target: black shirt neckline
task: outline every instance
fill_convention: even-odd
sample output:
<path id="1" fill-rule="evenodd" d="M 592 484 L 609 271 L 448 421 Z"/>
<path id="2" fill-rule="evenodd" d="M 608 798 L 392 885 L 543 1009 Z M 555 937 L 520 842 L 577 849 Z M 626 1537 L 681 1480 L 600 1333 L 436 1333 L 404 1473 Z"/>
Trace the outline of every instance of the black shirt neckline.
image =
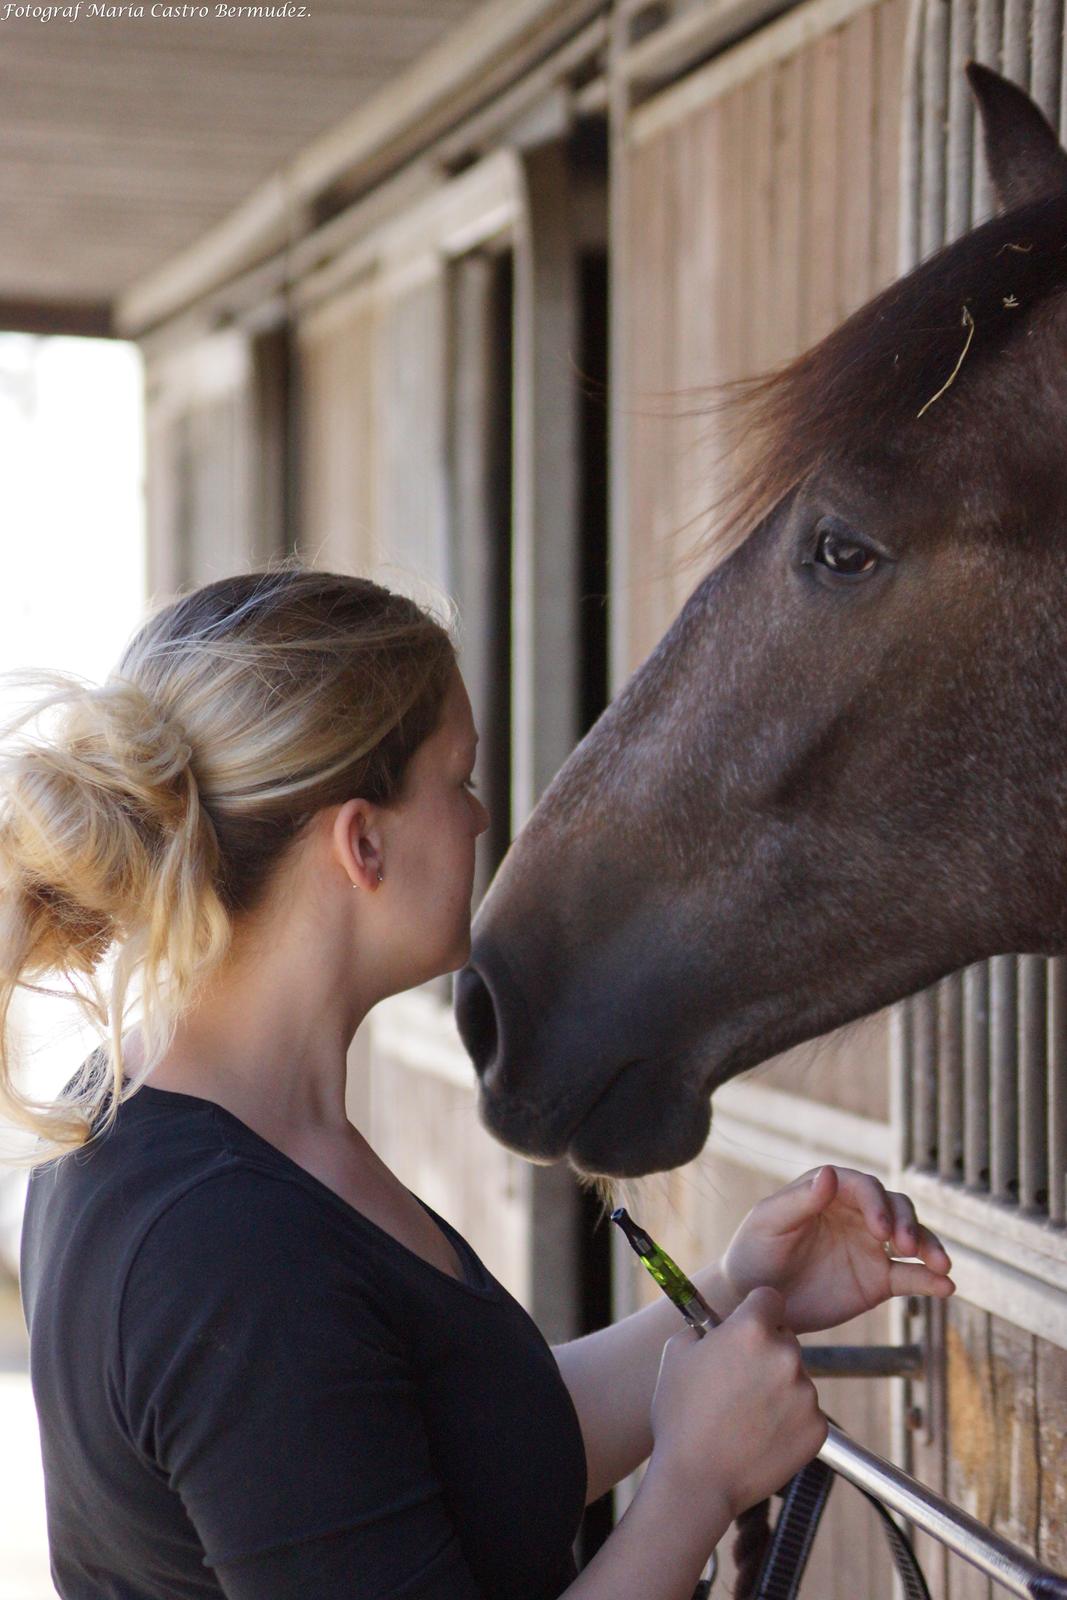
<path id="1" fill-rule="evenodd" d="M 496 1298 L 497 1283 L 464 1236 L 415 1192 L 404 1186 L 442 1232 L 459 1257 L 464 1273 L 462 1280 L 436 1266 L 379 1225 L 227 1108 L 205 1097 L 159 1087 L 145 1083 L 124 1104 L 129 1104 L 146 1093 L 160 1101 L 167 1099 L 187 1104 L 234 1125 L 244 1137 L 253 1141 L 289 1174 L 340 1210 L 347 1219 L 351 1219 L 420 1267 L 461 1290 L 486 1299 Z"/>

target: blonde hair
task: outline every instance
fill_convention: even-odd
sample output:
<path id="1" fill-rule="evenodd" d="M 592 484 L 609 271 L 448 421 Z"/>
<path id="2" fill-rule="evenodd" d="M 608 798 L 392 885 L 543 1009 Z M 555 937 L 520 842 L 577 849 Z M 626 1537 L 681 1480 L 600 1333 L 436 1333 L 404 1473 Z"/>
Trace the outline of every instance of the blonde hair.
<path id="1" fill-rule="evenodd" d="M 76 1148 L 113 1120 L 119 1104 L 139 1087 L 172 1041 L 175 1023 L 230 948 L 235 918 L 256 909 L 283 854 L 317 811 L 358 795 L 384 806 L 398 798 L 409 759 L 437 724 L 456 658 L 448 628 L 413 601 L 362 578 L 315 571 L 290 561 L 273 570 L 241 574 L 202 587 L 158 611 L 141 628 L 102 687 L 57 672 L 19 675 L 38 695 L 7 727 L 0 745 L 0 1115 L 39 1135 L 36 1163 Z M 107 1041 L 57 1101 L 33 1100 L 16 1087 L 9 1009 L 17 989 L 36 990 L 47 975 L 58 974 Z M 135 1079 L 125 1079 L 122 1035 L 136 981 L 143 1049 Z M 28 731 L 46 713 L 58 719 L 53 731 Z M 114 957 L 107 993 L 98 970 L 109 955 Z"/>

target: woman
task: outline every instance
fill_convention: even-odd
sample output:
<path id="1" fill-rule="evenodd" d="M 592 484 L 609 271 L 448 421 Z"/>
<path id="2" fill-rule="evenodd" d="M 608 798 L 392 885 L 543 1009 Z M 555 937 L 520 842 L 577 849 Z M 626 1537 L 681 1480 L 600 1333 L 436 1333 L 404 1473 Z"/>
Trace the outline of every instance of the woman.
<path id="1" fill-rule="evenodd" d="M 157 613 L 136 636 L 103 689 L 58 681 L 44 703 L 58 725 L 9 747 L 0 818 L 0 1023 L 16 985 L 65 972 L 109 1035 L 57 1104 L 34 1106 L 15 1092 L 7 1038 L 1 1049 L 6 1102 L 44 1141 L 31 1185 L 23 1247 L 23 1289 L 44 1455 L 53 1572 L 64 1600 L 231 1596 L 243 1600 L 555 1600 L 687 1600 L 709 1552 L 739 1511 L 777 1487 L 818 1450 L 826 1430 L 794 1333 L 843 1320 L 895 1293 L 949 1294 L 948 1259 L 905 1200 L 864 1175 L 825 1167 L 758 1206 L 700 1285 L 729 1319 L 700 1342 L 666 1301 L 555 1351 L 453 1227 L 400 1183 L 345 1117 L 346 1052 L 356 1028 L 377 1000 L 461 966 L 467 957 L 474 845 L 488 818 L 472 788 L 476 733 L 448 633 L 412 603 L 360 579 L 289 568 L 214 582 Z M 616 1530 L 579 1577 L 570 1554 L 583 1506 L 652 1455 L 639 1491 Z M 115 957 L 107 994 L 100 979 L 107 954 Z M 141 1020 L 126 1026 L 134 987 Z"/>

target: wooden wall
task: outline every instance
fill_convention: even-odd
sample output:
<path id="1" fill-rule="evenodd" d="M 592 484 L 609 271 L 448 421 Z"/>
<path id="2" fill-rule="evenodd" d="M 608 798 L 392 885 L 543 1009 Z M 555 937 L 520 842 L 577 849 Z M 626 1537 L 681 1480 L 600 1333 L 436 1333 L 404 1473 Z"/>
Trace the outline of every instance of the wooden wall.
<path id="1" fill-rule="evenodd" d="M 563 229 L 533 226 L 541 200 L 567 216 L 567 154 L 550 140 L 535 161 L 504 152 L 433 190 L 394 224 L 360 243 L 349 279 L 337 269 L 329 286 L 307 285 L 296 332 L 302 476 L 299 546 L 319 565 L 369 575 L 445 611 L 453 595 L 469 604 L 458 631 L 461 660 L 482 734 L 477 775 L 498 820 L 479 842 L 478 886 L 485 886 L 511 835 L 516 791 L 543 780 L 545 739 L 556 733 L 553 772 L 576 735 L 577 674 L 566 670 L 576 651 L 570 641 L 546 661 L 540 645 L 546 628 L 576 612 L 576 523 L 555 515 L 579 469 L 570 433 L 567 453 L 545 439 L 540 412 L 550 418 L 553 441 L 576 404 L 566 351 L 545 320 L 571 325 L 567 285 L 576 282 L 577 240 Z M 504 1151 L 480 1125 L 474 1072 L 457 1038 L 446 979 L 378 1007 L 352 1048 L 349 1112 L 393 1171 L 464 1231 L 489 1266 L 529 1309 L 550 1339 L 579 1332 L 578 1188 L 569 1170 L 535 1167 Z M 552 454 L 561 457 L 555 474 L 544 467 Z M 551 589 L 539 574 L 551 568 Z"/>
<path id="2" fill-rule="evenodd" d="M 908 1005 L 912 1025 L 904 1027 L 903 1078 L 932 1081 L 940 1104 L 934 1169 L 916 1130 L 906 1182 L 920 1187 L 947 1233 L 956 1230 L 961 1293 L 938 1321 L 934 1381 L 915 1388 L 917 1427 L 911 1435 L 913 1471 L 1057 1571 L 1067 1572 L 1067 1245 L 1060 1206 L 1034 1184 L 1006 1181 L 992 1169 L 1004 1164 L 1016 1175 L 1031 1149 L 1049 1160 L 1046 1188 L 1062 1180 L 1062 1164 L 1044 1144 L 1062 1091 L 1062 1017 L 1054 1001 L 1056 962 L 1006 956 L 965 973 L 965 982 L 949 978 Z M 971 95 L 961 69 L 972 56 L 1005 73 L 1028 90 L 1055 126 L 1067 127 L 1062 0 L 917 0 L 904 102 L 904 193 L 901 266 L 909 266 L 992 213 L 994 201 Z M 951 1006 L 960 1007 L 961 1039 L 993 1038 L 1005 975 L 1021 997 L 1006 1040 L 1000 1042 L 992 1086 L 974 1076 L 972 1050 L 958 1052 L 963 1097 L 985 1099 L 992 1151 L 967 1154 L 968 1185 L 952 1178 L 954 1146 L 969 1143 L 947 1113 L 954 1068 Z M 923 1552 L 935 1600 L 990 1600 L 1002 1590 L 923 1539 Z M 1040 1110 L 1031 1107 L 1023 1064 L 1039 1050 L 1042 1064 Z M 921 1016 L 932 1019 L 934 1049 L 924 1063 L 916 1046 Z M 1026 993 L 1036 978 L 1040 1002 L 1032 1007 Z M 1019 1123 L 1019 1143 L 1012 1149 L 1011 1120 Z M 971 1231 L 982 1218 L 984 1235 Z"/>
<path id="3" fill-rule="evenodd" d="M 373 566 L 378 559 L 376 505 L 376 446 L 378 411 L 373 378 L 377 311 L 373 281 L 337 297 L 303 318 L 298 329 L 299 407 L 299 451 L 301 466 L 301 515 L 300 544 L 310 559 L 327 570 L 339 565 L 357 570 Z"/>
<path id="4" fill-rule="evenodd" d="M 713 503 L 722 487 L 721 439 L 704 403 L 715 384 L 771 368 L 813 343 L 896 275 L 900 113 L 907 7 L 905 0 L 884 0 L 820 28 L 818 6 L 804 6 L 632 111 L 622 153 L 622 258 L 615 261 L 624 394 L 615 393 L 625 423 L 625 575 L 614 593 L 629 666 L 643 660 L 715 556 Z M 842 1113 L 845 1145 L 856 1120 L 867 1136 L 864 1149 L 834 1151 L 831 1133 L 809 1105 L 808 1143 L 853 1165 L 890 1167 L 888 1018 L 884 1016 L 784 1056 L 747 1081 L 746 1121 L 713 1132 L 701 1158 L 677 1172 L 644 1182 L 638 1215 L 680 1260 L 698 1262 L 720 1252 L 749 1204 L 804 1169 L 809 1151 L 799 1137 L 772 1131 L 766 1117 L 775 1093 L 822 1103 Z M 836 1488 L 812 1561 L 807 1593 L 890 1600 L 892 1570 L 872 1515 L 847 1485 Z M 825 1408 L 875 1450 L 892 1453 L 889 1384 L 840 1380 L 819 1385 Z M 881 1311 L 831 1335 L 833 1342 L 888 1342 L 891 1318 Z M 715 1098 L 730 1105 L 730 1088 Z"/>
<path id="5" fill-rule="evenodd" d="M 270 559 L 283 551 L 289 468 L 285 445 L 288 390 L 276 335 L 259 337 L 236 329 L 200 337 L 187 345 L 145 343 L 147 459 L 148 593 L 158 599 Z"/>

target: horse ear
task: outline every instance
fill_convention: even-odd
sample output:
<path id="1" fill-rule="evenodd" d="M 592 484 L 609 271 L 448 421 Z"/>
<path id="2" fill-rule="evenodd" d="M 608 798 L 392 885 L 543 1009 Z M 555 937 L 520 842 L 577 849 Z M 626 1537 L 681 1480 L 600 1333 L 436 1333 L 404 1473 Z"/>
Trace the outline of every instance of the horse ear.
<path id="1" fill-rule="evenodd" d="M 1021 88 L 984 65 L 971 60 L 965 68 L 983 123 L 987 164 L 1001 209 L 1007 210 L 1024 203 L 1067 190 L 1067 154 L 1042 111 Z"/>

